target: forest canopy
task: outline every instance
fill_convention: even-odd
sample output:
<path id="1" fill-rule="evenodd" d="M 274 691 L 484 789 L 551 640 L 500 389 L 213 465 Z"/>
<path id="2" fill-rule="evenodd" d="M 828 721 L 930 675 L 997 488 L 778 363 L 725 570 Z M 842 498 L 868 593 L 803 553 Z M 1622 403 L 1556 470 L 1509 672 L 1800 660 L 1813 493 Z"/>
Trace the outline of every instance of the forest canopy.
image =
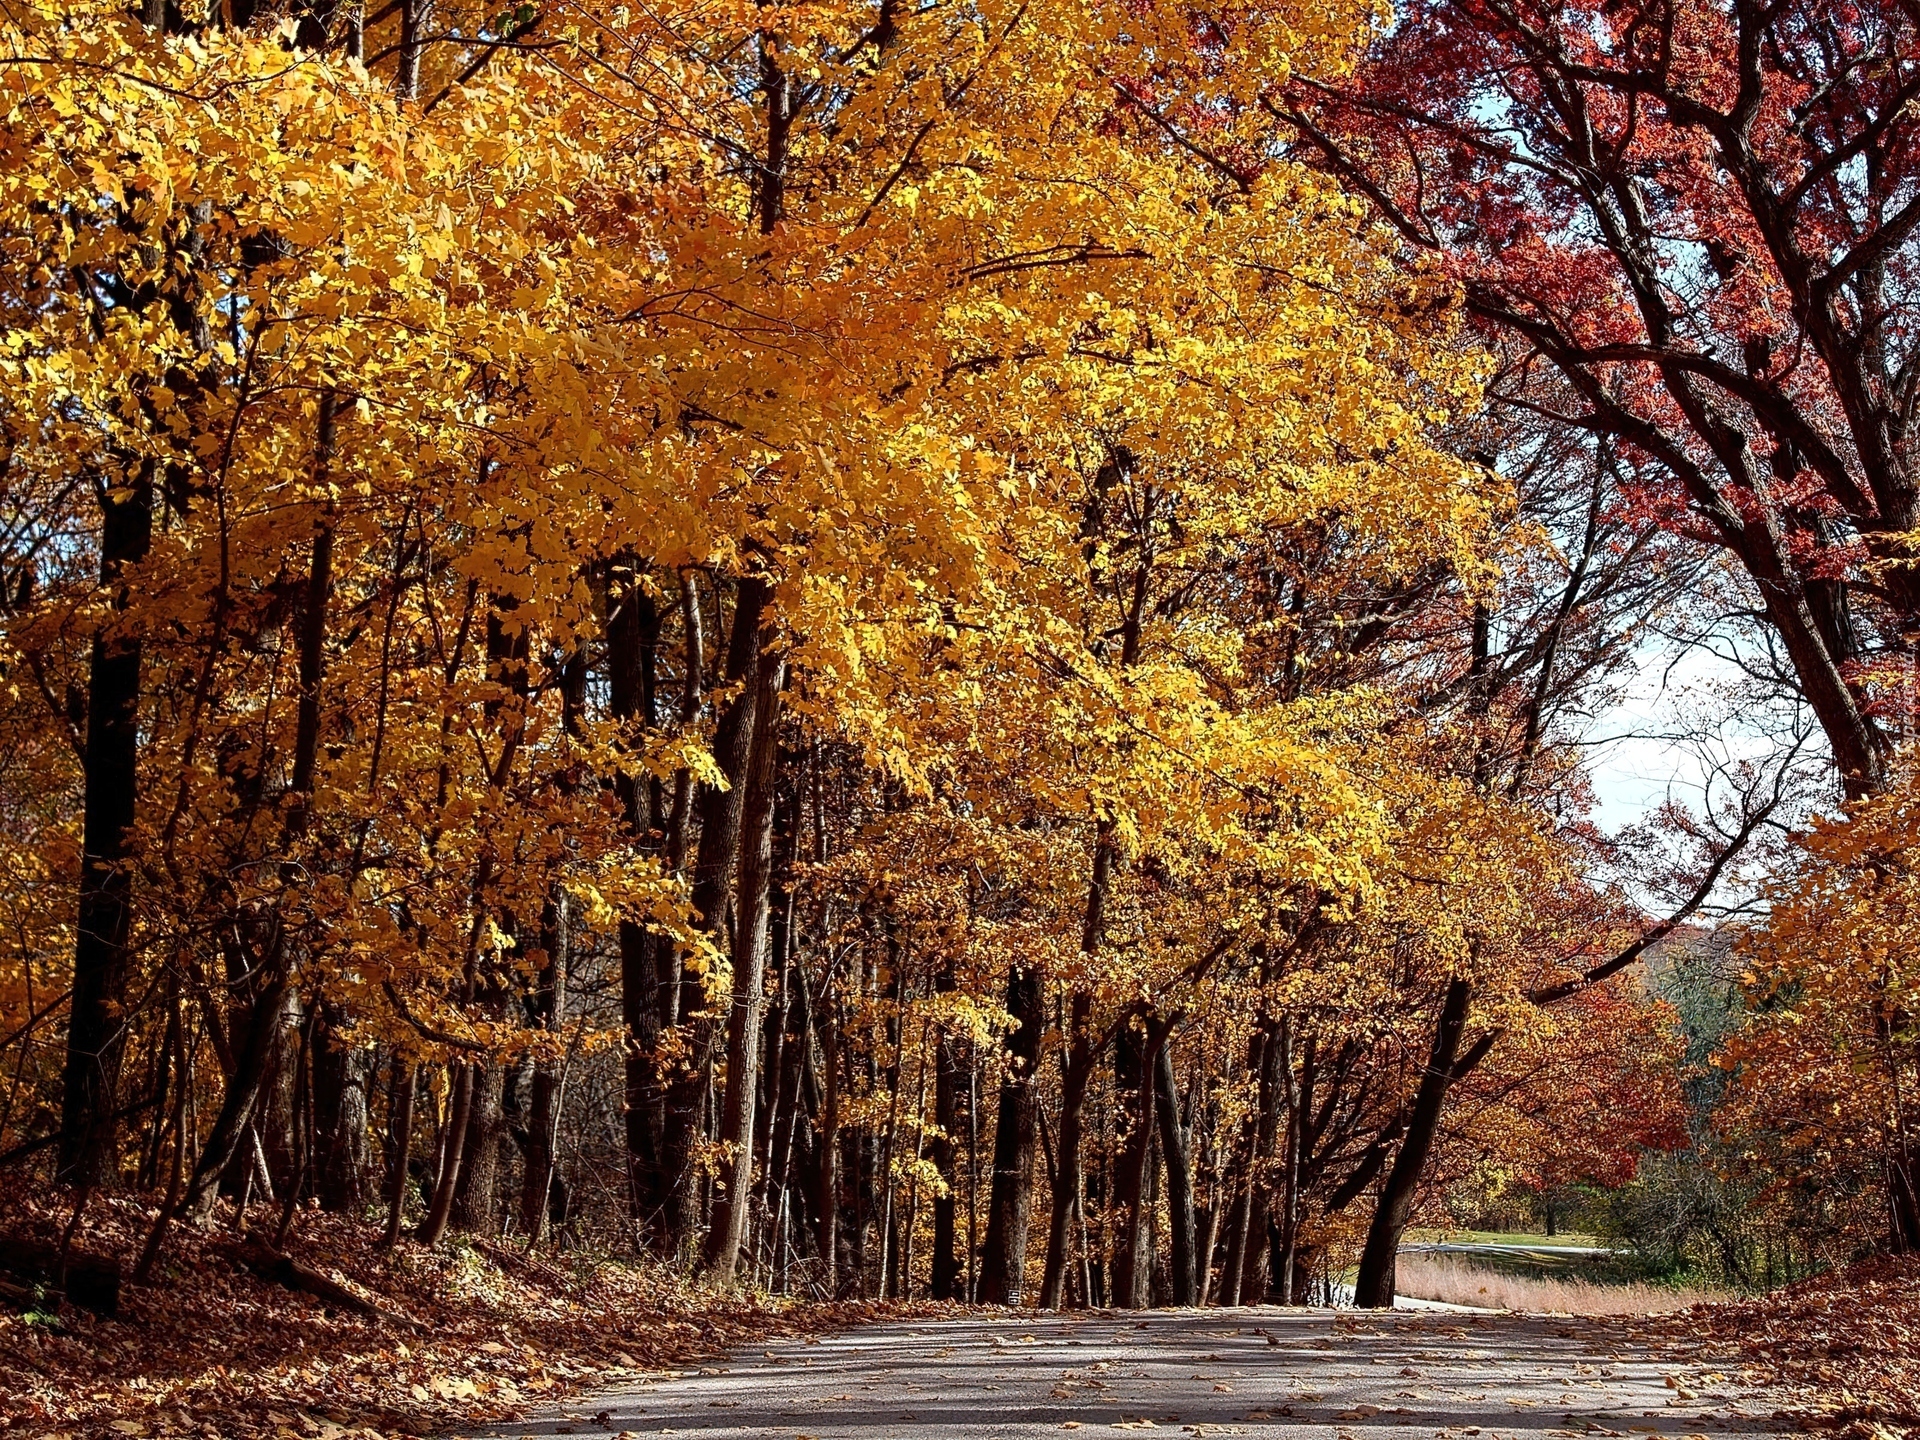
<path id="1" fill-rule="evenodd" d="M 657 1256 L 725 1283 L 790 1293 L 1127 1306 L 1394 1297 L 1401 1240 L 1467 1205 L 1645 1204 L 1678 1169 L 1719 1188 L 1692 1263 L 1739 1287 L 1920 1240 L 1911 874 L 1916 185 L 1920 53 L 1911 6 L 1718 3 L 1127 3 L 519 5 L 28 4 L 0 22 L 0 1163 L 88 1198 L 138 1200 L 145 1281 L 176 1230 L 267 1204 L 277 1252 L 311 1206 L 435 1246 L 455 1232 Z M 1666 653 L 1732 655 L 1717 702 L 1744 740 L 1631 830 L 1603 824 L 1589 741 L 1599 718 Z"/>

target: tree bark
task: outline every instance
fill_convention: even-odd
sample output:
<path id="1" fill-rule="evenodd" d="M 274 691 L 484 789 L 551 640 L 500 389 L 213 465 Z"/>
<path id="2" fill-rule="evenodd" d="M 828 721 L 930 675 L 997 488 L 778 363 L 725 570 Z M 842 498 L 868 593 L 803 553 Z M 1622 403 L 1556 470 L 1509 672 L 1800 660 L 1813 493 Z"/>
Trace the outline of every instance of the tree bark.
<path id="1" fill-rule="evenodd" d="M 1296 1287 L 1295 1272 L 1298 1254 L 1299 1217 L 1303 1154 L 1307 1144 L 1306 1129 L 1311 1113 L 1316 1050 L 1315 1038 L 1310 1035 L 1304 1047 L 1301 1071 L 1297 1084 L 1290 1061 L 1282 1069 L 1287 1114 L 1287 1123 L 1282 1160 L 1281 1203 L 1273 1268 L 1275 1296 L 1284 1304 L 1295 1304 Z M 1290 1051 L 1290 1033 L 1282 1043 Z"/>
<path id="2" fill-rule="evenodd" d="M 467 1135 L 479 1065 L 462 1061 L 455 1064 L 450 1111 L 443 1133 L 441 1163 L 428 1211 L 416 1235 L 420 1242 L 429 1246 L 437 1245 L 444 1236 L 451 1219 L 454 1194 L 466 1152 Z"/>
<path id="3" fill-rule="evenodd" d="M 365 1204 L 369 1158 L 370 1104 L 368 1089 L 373 1077 L 373 1052 L 365 1048 L 347 1048 L 337 1034 L 343 1016 L 323 999 L 315 1039 L 315 1104 L 320 1146 L 317 1189 L 322 1208 L 335 1213 L 357 1214 Z"/>
<path id="4" fill-rule="evenodd" d="M 219 1179 L 251 1129 L 255 1134 L 261 1097 L 274 1075 L 293 997 L 296 940 L 287 933 L 282 903 L 276 901 L 265 916 L 257 958 L 249 969 L 234 977 L 241 992 L 251 995 L 244 1021 L 245 1042 L 234 1045 L 235 1071 L 228 1081 L 221 1107 L 182 1201 L 185 1212 L 204 1214 L 214 1196 Z M 332 588 L 333 510 L 328 505 L 314 533 L 298 643 L 298 700 L 288 804 L 280 835 L 288 851 L 307 830 L 319 755 L 320 708 L 329 602 Z M 337 394 L 329 388 L 320 396 L 313 464 L 315 490 L 325 491 L 336 441 Z M 298 883 L 289 865 L 282 865 L 283 888 Z M 234 960 L 244 961 L 244 952 L 236 948 Z"/>
<path id="5" fill-rule="evenodd" d="M 785 677 L 785 658 L 773 652 L 774 637 L 763 629 L 758 637 L 752 729 L 740 828 L 739 880 L 734 985 L 727 1040 L 727 1083 L 722 1108 L 720 1140 L 727 1158 L 725 1191 L 717 1203 L 706 1251 L 707 1268 L 721 1282 L 732 1282 L 745 1236 L 752 1190 L 756 1110 L 760 1086 L 759 1068 L 772 876 L 772 833 L 778 777 L 780 697 Z"/>
<path id="6" fill-rule="evenodd" d="M 1036 1082 L 1044 993 L 1044 980 L 1036 968 L 1015 966 L 1009 973 L 1006 1005 L 1018 1023 L 1007 1042 L 1008 1068 L 1000 1090 L 996 1122 L 987 1232 L 982 1247 L 979 1298 L 982 1303 L 1019 1306 L 1023 1292 L 1032 1186 L 1032 1168 L 1037 1136 Z"/>
<path id="7" fill-rule="evenodd" d="M 138 725 L 142 655 L 141 639 L 124 627 L 131 599 L 125 572 L 146 557 L 151 541 L 153 514 L 152 470 L 147 466 L 128 482 L 102 494 L 101 586 L 112 591 L 113 615 L 94 633 L 89 666 L 82 855 L 77 914 L 73 993 L 70 1001 L 57 1176 L 65 1184 L 95 1188 L 109 1185 L 116 1176 L 120 1075 L 125 1043 L 124 1010 L 130 961 L 131 847 L 137 795 Z"/>
<path id="8" fill-rule="evenodd" d="M 1291 1063 L 1287 1048 L 1289 1037 L 1284 1029 L 1270 1029 L 1260 1070 L 1255 1146 L 1248 1180 L 1246 1214 L 1247 1231 L 1243 1241 L 1243 1274 L 1240 1291 L 1241 1303 L 1258 1303 L 1269 1294 L 1274 1160 L 1278 1143 L 1281 1094 L 1280 1071 Z"/>
<path id="9" fill-rule="evenodd" d="M 931 1158 L 946 1192 L 934 1197 L 930 1297 L 938 1301 L 960 1298 L 958 1291 L 961 1265 L 956 1249 L 956 1205 L 958 1189 L 956 1132 L 959 1075 L 955 1037 L 942 1028 L 935 1046 L 935 1125 L 938 1132 L 931 1147 Z M 950 956 L 938 973 L 936 983 L 939 994 L 951 994 L 957 986 L 953 962 Z"/>
<path id="10" fill-rule="evenodd" d="M 698 922 L 720 943 L 727 935 L 727 912 L 732 870 L 739 840 L 758 678 L 755 672 L 760 655 L 759 629 L 772 589 L 761 577 L 749 576 L 740 580 L 726 663 L 726 683 L 741 686 L 718 720 L 712 746 L 714 759 L 729 782 L 729 789 L 704 788 L 698 800 L 700 834 L 692 872 L 690 903 Z M 689 1029 L 688 1062 L 668 1080 L 662 1158 L 669 1198 L 665 1217 L 672 1251 L 683 1252 L 693 1244 L 701 1223 L 701 1187 L 694 1157 L 708 1092 L 712 1037 L 711 1017 L 706 1015 L 705 976 L 689 970 L 682 978 L 678 1000 L 679 1021 Z"/>
<path id="11" fill-rule="evenodd" d="M 1369 1229 L 1355 1286 L 1355 1305 L 1361 1308 L 1391 1308 L 1395 1296 L 1397 1249 L 1411 1217 L 1415 1196 L 1437 1134 L 1472 996 L 1472 982 L 1457 977 L 1449 982 L 1428 1060 L 1401 1145 L 1384 1184 Z"/>
<path id="12" fill-rule="evenodd" d="M 415 1063 L 396 1052 L 393 1062 L 390 1083 L 389 1124 L 390 1164 L 387 1189 L 388 1215 L 382 1243 L 384 1248 L 391 1248 L 397 1243 L 404 1221 L 405 1198 L 410 1176 L 409 1168 L 416 1098 L 419 1085 L 419 1070 Z"/>
<path id="13" fill-rule="evenodd" d="M 1076 990 L 1071 1002 L 1069 1049 L 1063 1078 L 1057 1185 L 1043 1275 L 1041 1305 L 1057 1309 L 1061 1299 L 1071 1219 L 1083 1180 L 1081 1149 L 1084 1125 L 1082 1109 L 1098 1056 L 1091 1032 L 1091 992 L 1083 987 Z M 1096 822 L 1092 861 L 1084 910 L 1081 950 L 1089 958 L 1097 954 L 1103 937 L 1105 906 L 1116 858 L 1113 820 L 1105 817 Z M 1121 658 L 1123 669 L 1136 661 L 1146 573 L 1144 562 L 1136 578 L 1134 603 L 1126 623 Z"/>
<path id="14" fill-rule="evenodd" d="M 499 1232 L 498 1194 L 500 1148 L 503 1133 L 502 1102 L 507 1068 L 496 1060 L 477 1066 L 460 1173 L 455 1187 L 452 1223 L 463 1231 L 490 1238 Z"/>
<path id="15" fill-rule="evenodd" d="M 400 33 L 394 86 L 396 97 L 404 101 L 417 101 L 420 97 L 422 63 L 434 16 L 434 0 L 400 0 Z"/>
<path id="16" fill-rule="evenodd" d="M 840 1184 L 839 1165 L 840 1072 L 839 1035 L 834 996 L 822 993 L 813 1009 L 819 1029 L 824 1074 L 824 1091 L 819 1129 L 818 1165 L 816 1175 L 815 1221 L 818 1227 L 817 1248 L 822 1271 L 824 1292 L 830 1299 L 838 1294 L 838 1201 Z"/>
<path id="17" fill-rule="evenodd" d="M 1161 1046 L 1154 1062 L 1154 1081 L 1157 1092 L 1156 1114 L 1167 1173 L 1167 1194 L 1170 1225 L 1169 1274 L 1172 1305 L 1184 1307 L 1197 1304 L 1195 1253 L 1196 1225 L 1190 1154 L 1190 1138 L 1181 1120 L 1170 1041 Z"/>
<path id="18" fill-rule="evenodd" d="M 665 1019 L 658 938 L 635 921 L 624 919 L 619 923 L 621 1006 L 624 1029 L 624 1127 L 631 1213 L 637 1221 L 656 1216 L 665 1201 L 660 1154 L 664 1124 L 664 1087 L 655 1052 Z M 639 724 L 650 735 L 658 725 L 656 671 L 659 625 L 658 607 L 640 583 L 637 559 L 628 555 L 622 567 L 631 572 L 626 592 L 608 597 L 611 610 L 606 634 L 610 713 L 617 722 Z M 655 834 L 662 822 L 654 786 L 622 772 L 613 779 L 631 838 L 638 847 L 655 848 L 661 838 Z M 690 632 L 688 690 L 698 697 L 698 627 Z M 534 1101 L 537 1109 L 541 1080 L 536 1074 Z M 540 1132 L 536 1122 L 532 1133 L 537 1147 Z M 521 1219 L 529 1219 L 524 1194 Z M 663 1227 L 654 1226 L 656 1240 L 664 1234 Z"/>
<path id="19" fill-rule="evenodd" d="M 1127 1111 L 1130 1122 L 1116 1171 L 1114 1201 L 1121 1215 L 1113 1249 L 1111 1291 L 1116 1306 L 1132 1309 L 1148 1308 L 1151 1275 L 1148 1262 L 1146 1194 L 1151 1144 L 1155 1123 L 1155 1065 L 1160 1047 L 1160 1036 L 1142 1035 L 1128 1027 L 1117 1039 L 1115 1073 L 1116 1098 L 1132 1090 L 1132 1102 Z"/>
<path id="20" fill-rule="evenodd" d="M 1218 1289 L 1220 1305 L 1232 1307 L 1242 1303 L 1247 1251 L 1250 1242 L 1253 1192 L 1257 1183 L 1259 1117 L 1257 1111 L 1244 1122 L 1236 1149 L 1235 1181 L 1226 1217 L 1228 1241 Z M 1248 1075 L 1257 1079 L 1264 1074 L 1272 1036 L 1263 1027 L 1250 1038 L 1248 1048 Z"/>
<path id="21" fill-rule="evenodd" d="M 1062 1077 L 1058 1147 L 1054 1158 L 1052 1206 L 1039 1302 L 1043 1309 L 1060 1309 L 1064 1302 L 1067 1258 L 1072 1236 L 1072 1224 L 1085 1182 L 1083 1153 L 1085 1101 L 1097 1062 L 1097 1052 L 1091 1037 L 1091 997 L 1085 990 L 1077 991 L 1070 1002 L 1069 1027 L 1071 1038 Z"/>
<path id="22" fill-rule="evenodd" d="M 229 1162 L 251 1163 L 251 1157 L 242 1154 L 261 1098 L 277 1066 L 281 1043 L 287 1027 L 289 1004 L 293 997 L 291 979 L 280 966 L 277 973 L 269 974 L 247 1010 L 240 1043 L 234 1051 L 235 1071 L 226 1083 L 219 1112 L 199 1156 L 181 1203 L 184 1215 L 204 1216 L 209 1212 Z M 273 962 L 262 962 L 263 969 Z"/>
<path id="23" fill-rule="evenodd" d="M 521 1226 L 530 1243 L 539 1243 L 546 1235 L 556 1172 L 560 1098 L 560 1079 L 556 1060 L 542 1055 L 534 1061 L 521 1192 L 518 1207 Z M 567 928 L 565 892 L 556 890 L 548 904 L 542 943 L 549 960 L 541 968 L 536 982 L 535 1003 L 536 1018 L 540 1027 L 557 1038 L 564 1022 Z"/>

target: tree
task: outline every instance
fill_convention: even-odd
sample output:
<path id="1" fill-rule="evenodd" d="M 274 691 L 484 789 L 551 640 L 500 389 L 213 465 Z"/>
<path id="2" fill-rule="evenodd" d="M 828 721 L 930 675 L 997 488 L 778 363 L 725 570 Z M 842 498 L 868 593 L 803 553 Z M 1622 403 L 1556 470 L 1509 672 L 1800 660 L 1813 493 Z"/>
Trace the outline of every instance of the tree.
<path id="1" fill-rule="evenodd" d="M 1613 448 L 1630 477 L 1628 498 L 1673 531 L 1723 551 L 1741 565 L 1852 795 L 1884 785 L 1891 751 L 1883 719 L 1907 707 L 1916 598 L 1906 539 L 1916 522 L 1910 417 L 1920 376 L 1904 317 L 1920 220 L 1912 160 L 1920 54 L 1913 16 L 1902 6 L 1504 4 L 1443 0 L 1406 7 L 1349 88 L 1304 75 L 1264 101 L 1290 147 L 1342 176 L 1409 247 L 1454 278 L 1458 302 L 1497 346 L 1504 370 L 1494 397 Z M 1565 387 L 1545 402 L 1531 387 L 1545 366 Z"/>
<path id="2" fill-rule="evenodd" d="M 1911 779 L 1903 773 L 1896 787 L 1814 827 L 1804 838 L 1806 870 L 1779 885 L 1765 924 L 1742 938 L 1744 1013 L 1712 1060 L 1731 1075 L 1733 1095 L 1715 1117 L 1720 1133 L 1769 1179 L 1779 1204 L 1802 1207 L 1808 1189 L 1820 1197 L 1808 1228 L 1855 1244 L 1880 1239 L 1896 1254 L 1920 1248 L 1920 1144 L 1912 1108 L 1920 1056 L 1916 1043 L 1911 928 L 1914 916 L 1913 831 L 1916 813 Z"/>

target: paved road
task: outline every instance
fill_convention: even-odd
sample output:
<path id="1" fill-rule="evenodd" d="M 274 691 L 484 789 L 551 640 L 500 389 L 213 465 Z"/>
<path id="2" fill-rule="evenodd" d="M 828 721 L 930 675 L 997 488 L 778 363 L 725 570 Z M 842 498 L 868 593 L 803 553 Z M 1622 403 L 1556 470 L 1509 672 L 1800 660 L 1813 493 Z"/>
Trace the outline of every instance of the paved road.
<path id="1" fill-rule="evenodd" d="M 1535 1245 L 1487 1242 L 1418 1242 L 1402 1245 L 1400 1254 L 1446 1254 L 1523 1260 L 1548 1263 L 1569 1262 L 1609 1258 L 1620 1252 L 1608 1247 L 1539 1244 Z"/>
<path id="2" fill-rule="evenodd" d="M 1545 1440 L 1549 1437 L 1758 1436 L 1786 1433 L 1772 1417 L 1778 1399 L 1737 1390 L 1717 1374 L 1651 1359 L 1615 1326 L 1523 1316 L 1383 1315 L 1242 1309 L 973 1319 L 876 1326 L 736 1356 L 707 1369 L 581 1400 L 493 1433 L 499 1436 L 691 1436 L 706 1440 L 766 1437 L 803 1440 L 901 1440 L 921 1436 L 1032 1437 L 1070 1430 L 1156 1429 L 1176 1434 L 1281 1436 L 1293 1440 Z"/>

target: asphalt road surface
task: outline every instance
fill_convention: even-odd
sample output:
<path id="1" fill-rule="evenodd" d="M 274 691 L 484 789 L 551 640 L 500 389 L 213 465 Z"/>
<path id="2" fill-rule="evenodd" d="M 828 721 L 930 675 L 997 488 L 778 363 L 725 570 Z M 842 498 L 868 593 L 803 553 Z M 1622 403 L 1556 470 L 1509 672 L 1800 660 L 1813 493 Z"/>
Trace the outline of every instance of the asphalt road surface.
<path id="1" fill-rule="evenodd" d="M 900 1440 L 919 1436 L 1030 1437 L 1076 1430 L 1161 1430 L 1172 1434 L 1281 1436 L 1294 1440 L 1561 1440 L 1565 1437 L 1721 1437 L 1787 1434 L 1793 1427 L 1773 1415 L 1779 1398 L 1744 1390 L 1704 1366 L 1657 1360 L 1617 1324 L 1523 1316 L 1239 1309 L 991 1318 L 878 1325 L 734 1356 L 705 1368 L 586 1398 L 491 1432 L 501 1437 L 772 1437 L 788 1440 Z"/>

